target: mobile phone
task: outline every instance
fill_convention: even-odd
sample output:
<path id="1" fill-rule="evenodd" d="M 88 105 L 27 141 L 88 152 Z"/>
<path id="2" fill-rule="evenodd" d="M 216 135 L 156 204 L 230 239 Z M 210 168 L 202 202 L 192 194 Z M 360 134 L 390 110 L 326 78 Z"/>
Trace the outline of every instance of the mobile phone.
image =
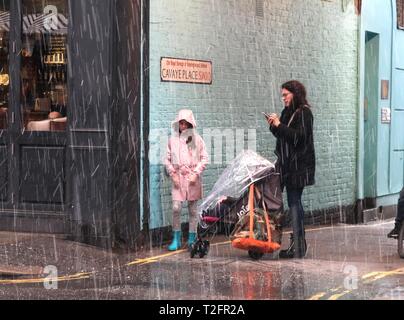
<path id="1" fill-rule="evenodd" d="M 267 118 L 265 119 L 269 119 L 270 115 L 264 112 L 261 113 Z"/>

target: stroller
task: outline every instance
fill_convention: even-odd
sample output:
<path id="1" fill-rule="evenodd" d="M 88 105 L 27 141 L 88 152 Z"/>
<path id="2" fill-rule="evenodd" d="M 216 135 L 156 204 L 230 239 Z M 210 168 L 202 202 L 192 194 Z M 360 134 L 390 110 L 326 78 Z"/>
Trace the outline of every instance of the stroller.
<path id="1" fill-rule="evenodd" d="M 250 150 L 245 150 L 224 170 L 210 193 L 201 204 L 198 209 L 200 219 L 198 229 L 198 237 L 191 249 L 191 258 L 198 254 L 202 258 L 209 251 L 209 241 L 202 239 L 210 234 L 223 233 L 230 237 L 233 246 L 237 248 L 247 250 L 251 259 L 260 259 L 264 253 L 274 252 L 280 248 L 282 236 L 282 225 L 284 217 L 282 194 L 279 175 L 275 170 L 275 166 L 269 161 Z"/>

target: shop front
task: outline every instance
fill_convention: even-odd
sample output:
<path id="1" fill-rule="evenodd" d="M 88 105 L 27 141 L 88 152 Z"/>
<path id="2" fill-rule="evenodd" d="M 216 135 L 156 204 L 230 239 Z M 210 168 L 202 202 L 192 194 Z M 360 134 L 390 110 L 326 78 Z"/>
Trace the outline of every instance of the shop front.
<path id="1" fill-rule="evenodd" d="M 110 245 L 119 240 L 133 247 L 139 237 L 140 227 L 140 188 L 138 182 L 140 167 L 140 68 L 141 7 L 139 1 L 121 0 L 88 0 L 84 1 L 62 0 L 3 0 L 0 6 L 0 230 L 26 232 L 44 232 L 65 234 L 73 239 L 99 245 Z"/>

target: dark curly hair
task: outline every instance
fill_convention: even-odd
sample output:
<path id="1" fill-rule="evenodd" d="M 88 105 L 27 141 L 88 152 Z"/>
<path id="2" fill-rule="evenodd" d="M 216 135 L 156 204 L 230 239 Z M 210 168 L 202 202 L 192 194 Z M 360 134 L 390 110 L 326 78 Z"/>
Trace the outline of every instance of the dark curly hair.
<path id="1" fill-rule="evenodd" d="M 294 80 L 292 80 L 282 84 L 281 88 L 287 90 L 293 94 L 293 106 L 296 108 L 301 107 L 306 105 L 309 106 L 309 105 L 306 98 L 306 89 L 303 84 L 298 81 Z"/>

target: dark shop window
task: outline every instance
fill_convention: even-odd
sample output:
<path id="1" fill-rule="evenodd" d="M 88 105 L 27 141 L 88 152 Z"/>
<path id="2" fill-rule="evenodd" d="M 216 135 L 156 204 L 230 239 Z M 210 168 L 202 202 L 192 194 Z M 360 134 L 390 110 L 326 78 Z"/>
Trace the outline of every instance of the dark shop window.
<path id="1" fill-rule="evenodd" d="M 404 29 L 404 0 L 398 0 L 396 1 L 397 7 L 397 20 L 398 28 L 403 29 Z"/>
<path id="2" fill-rule="evenodd" d="M 7 129 L 8 127 L 9 89 L 10 84 L 9 67 L 9 50 L 10 18 L 10 1 L 1 1 L 0 4 L 0 130 Z"/>
<path id="3" fill-rule="evenodd" d="M 22 7 L 23 20 L 22 43 L 21 82 L 21 99 L 23 114 L 23 125 L 27 131 L 65 131 L 67 123 L 67 109 L 68 105 L 67 86 L 67 56 L 66 49 L 67 41 L 68 19 L 67 0 L 22 0 Z"/>

